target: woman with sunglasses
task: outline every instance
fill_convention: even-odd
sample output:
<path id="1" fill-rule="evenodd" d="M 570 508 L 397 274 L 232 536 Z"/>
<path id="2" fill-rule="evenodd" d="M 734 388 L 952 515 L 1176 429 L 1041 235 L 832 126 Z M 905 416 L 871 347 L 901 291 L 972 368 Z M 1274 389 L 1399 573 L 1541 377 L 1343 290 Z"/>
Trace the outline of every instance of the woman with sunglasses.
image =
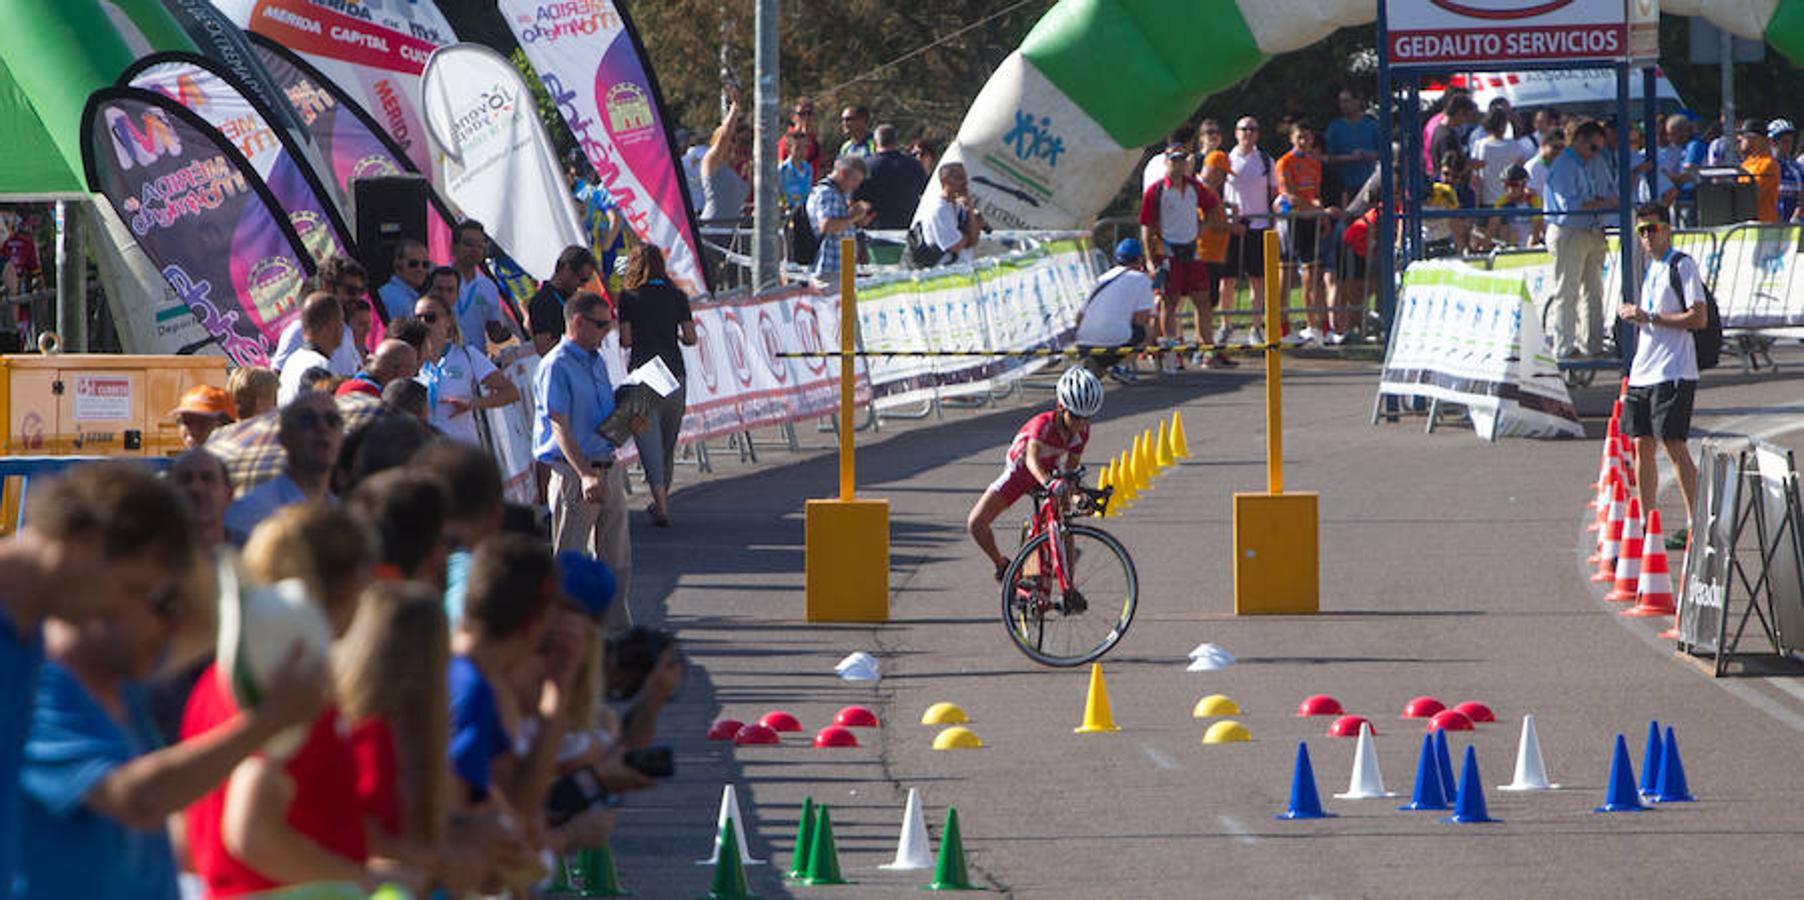
<path id="1" fill-rule="evenodd" d="M 427 325 L 427 335 L 418 381 L 427 387 L 429 395 L 430 424 L 452 439 L 481 446 L 481 442 L 476 423 L 476 410 L 503 406 L 516 402 L 520 396 L 517 387 L 482 354 L 465 345 L 460 327 L 449 306 L 436 294 L 430 292 L 415 301 L 414 315 Z"/>
<path id="2" fill-rule="evenodd" d="M 668 281 L 662 252 L 656 245 L 640 244 L 634 248 L 628 260 L 620 306 L 620 344 L 629 350 L 629 370 L 658 357 L 678 380 L 677 389 L 657 402 L 649 417 L 649 427 L 645 435 L 636 439 L 652 499 L 648 511 L 656 527 L 669 527 L 668 495 L 677 440 L 686 409 L 685 365 L 679 345 L 694 346 L 698 339 L 687 296 Z"/>

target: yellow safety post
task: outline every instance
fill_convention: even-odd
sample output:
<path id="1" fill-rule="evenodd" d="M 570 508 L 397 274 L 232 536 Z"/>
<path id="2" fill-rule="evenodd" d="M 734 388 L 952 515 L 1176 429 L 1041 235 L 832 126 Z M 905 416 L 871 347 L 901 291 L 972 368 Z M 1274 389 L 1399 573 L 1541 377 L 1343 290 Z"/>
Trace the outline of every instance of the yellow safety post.
<path id="1" fill-rule="evenodd" d="M 840 241 L 840 321 L 839 498 L 807 500 L 805 511 L 805 618 L 812 622 L 883 622 L 888 620 L 889 556 L 888 501 L 855 498 L 855 374 L 855 242 L 848 236 Z"/>
<path id="2" fill-rule="evenodd" d="M 1265 284 L 1277 287 L 1268 295 L 1265 312 L 1265 333 L 1269 342 L 1265 349 L 1267 400 L 1267 491 L 1234 494 L 1234 593 L 1236 615 L 1289 614 L 1313 614 L 1319 611 L 1318 495 L 1314 492 L 1289 492 L 1284 491 L 1282 453 L 1281 355 L 1275 343 L 1281 333 L 1281 308 L 1286 301 L 1281 288 L 1278 235 L 1274 229 L 1264 235 Z"/>

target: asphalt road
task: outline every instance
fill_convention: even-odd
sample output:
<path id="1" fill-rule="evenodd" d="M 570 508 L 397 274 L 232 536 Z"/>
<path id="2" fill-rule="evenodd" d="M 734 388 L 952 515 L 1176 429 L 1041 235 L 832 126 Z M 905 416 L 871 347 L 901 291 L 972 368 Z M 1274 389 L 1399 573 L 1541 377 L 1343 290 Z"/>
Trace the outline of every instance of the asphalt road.
<path id="1" fill-rule="evenodd" d="M 1139 616 L 1104 665 L 1119 733 L 1078 736 L 1088 672 L 1037 667 L 1007 644 L 988 567 L 962 533 L 964 511 L 998 470 L 1002 447 L 1045 391 L 1029 391 L 992 410 L 948 412 L 946 419 L 860 435 L 859 490 L 892 503 L 892 622 L 878 627 L 803 622 L 803 500 L 837 490 L 830 436 L 803 429 L 804 453 L 763 449 L 760 465 L 723 464 L 706 479 L 686 470 L 673 500 L 674 529 L 653 529 L 635 513 L 636 614 L 679 629 L 693 665 L 662 730 L 677 751 L 678 777 L 621 807 L 615 847 L 622 881 L 640 897 L 690 897 L 705 893 L 720 785 L 736 783 L 754 856 L 771 862 L 747 871 L 760 896 L 914 897 L 931 874 L 878 871 L 892 856 L 907 788 L 921 789 L 936 842 L 947 805 L 958 807 L 973 879 L 991 891 L 1018 897 L 1587 897 L 1789 895 L 1804 877 L 1804 680 L 1786 675 L 1711 680 L 1652 637 L 1655 623 L 1619 619 L 1587 580 L 1586 485 L 1598 466 L 1596 441 L 1481 441 L 1451 422 L 1427 436 L 1419 418 L 1369 425 L 1375 364 L 1298 360 L 1286 376 L 1286 486 L 1319 492 L 1322 615 L 1239 619 L 1232 615 L 1230 494 L 1264 487 L 1263 379 L 1254 365 L 1111 392 L 1091 438 L 1096 460 L 1178 408 L 1194 453 L 1110 528 L 1133 552 L 1142 579 Z M 1500 721 L 1453 739 L 1455 757 L 1474 745 L 1494 825 L 1445 825 L 1437 814 L 1396 812 L 1410 790 L 1422 728 L 1398 713 L 1417 694 L 1488 703 Z M 1700 427 L 1764 432 L 1796 447 L 1804 437 L 1804 354 L 1784 352 L 1778 377 L 1711 372 L 1697 401 Z M 1697 803 L 1599 816 L 1614 735 L 1626 734 L 1637 767 L 1649 718 L 1675 727 Z M 1379 758 L 1394 800 L 1334 801 L 1346 787 L 1354 742 L 1325 737 L 1329 719 L 1296 717 L 1300 700 L 1324 692 L 1376 723 Z M 793 887 L 782 884 L 803 796 L 829 804 L 847 887 Z M 753 719 L 774 708 L 794 712 L 808 730 L 776 747 L 735 748 L 702 740 L 714 718 Z M 1508 794 L 1521 715 L 1534 713 L 1556 793 Z M 1241 704 L 1252 743 L 1205 746 L 1190 708 L 1201 695 L 1220 692 Z M 1298 742 L 1307 743 L 1332 820 L 1274 821 L 1285 807 Z M 884 721 L 855 749 L 813 750 L 806 739 L 843 705 L 868 704 Z M 962 704 L 985 748 L 935 753 L 920 713 L 941 699 Z M 855 649 L 878 656 L 885 676 L 877 685 L 840 682 L 833 663 Z M 1219 672 L 1186 673 L 1186 652 L 1208 640 L 1240 658 Z M 1575 395 L 1589 416 L 1605 415 L 1610 394 L 1598 387 Z M 1667 518 L 1680 518 L 1676 493 L 1667 493 Z"/>

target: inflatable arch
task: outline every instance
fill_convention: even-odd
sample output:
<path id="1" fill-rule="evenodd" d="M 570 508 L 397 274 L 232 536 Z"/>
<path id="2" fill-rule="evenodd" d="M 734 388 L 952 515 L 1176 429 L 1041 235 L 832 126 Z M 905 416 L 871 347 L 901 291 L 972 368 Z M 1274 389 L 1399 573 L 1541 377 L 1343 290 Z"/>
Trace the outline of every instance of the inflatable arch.
<path id="1" fill-rule="evenodd" d="M 1082 229 L 1108 204 L 1138 161 L 1143 147 L 1160 139 L 1211 94 L 1247 77 L 1272 56 L 1310 46 L 1338 28 L 1375 21 L 1377 0 L 1060 0 L 1034 27 L 1021 46 L 1001 64 L 976 98 L 944 160 L 964 162 L 985 215 L 999 228 Z M 1762 38 L 1792 60 L 1804 60 L 1804 0 L 1662 0 L 1662 12 L 1701 16 L 1739 37 Z"/>

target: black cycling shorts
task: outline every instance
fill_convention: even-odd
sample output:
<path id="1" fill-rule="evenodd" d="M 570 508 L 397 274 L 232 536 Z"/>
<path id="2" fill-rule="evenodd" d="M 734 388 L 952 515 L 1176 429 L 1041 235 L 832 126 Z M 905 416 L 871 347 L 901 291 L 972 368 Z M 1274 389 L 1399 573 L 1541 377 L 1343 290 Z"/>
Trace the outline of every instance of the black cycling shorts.
<path id="1" fill-rule="evenodd" d="M 1631 437 L 1653 437 L 1661 439 L 1683 439 L 1689 436 L 1697 382 L 1690 380 L 1676 380 L 1640 387 L 1629 386 L 1623 404 L 1624 431 Z"/>

